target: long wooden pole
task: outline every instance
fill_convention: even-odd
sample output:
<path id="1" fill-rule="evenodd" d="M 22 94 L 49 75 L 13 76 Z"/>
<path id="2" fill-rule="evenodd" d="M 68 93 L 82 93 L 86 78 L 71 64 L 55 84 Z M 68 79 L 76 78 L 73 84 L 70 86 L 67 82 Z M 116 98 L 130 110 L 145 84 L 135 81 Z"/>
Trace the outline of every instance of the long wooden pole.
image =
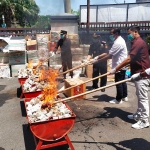
<path id="1" fill-rule="evenodd" d="M 102 87 L 89 91 L 83 93 L 70 97 L 60 100 L 54 102 L 53 104 L 61 102 L 65 102 L 78 97 L 88 94 L 98 91 L 104 89 L 108 88 L 112 86 L 120 84 L 126 82 L 131 81 L 131 78 L 127 79 L 111 84 L 107 85 L 103 87 Z"/>
<path id="2" fill-rule="evenodd" d="M 90 64 L 93 64 L 89 61 L 88 63 L 84 63 L 78 66 L 64 72 L 58 74 L 59 76 L 67 73 L 74 70 L 84 67 Z"/>
<path id="3" fill-rule="evenodd" d="M 105 76 L 111 74 L 108 72 L 99 76 L 86 81 L 83 83 L 78 84 L 67 88 L 59 91 L 57 92 L 58 94 L 71 89 L 77 86 L 90 82 L 96 79 L 98 79 Z M 130 65 L 125 66 L 128 67 Z"/>
<path id="4" fill-rule="evenodd" d="M 101 75 L 86 81 L 83 83 L 78 84 L 65 89 L 59 91 L 56 93 L 61 93 L 75 87 L 86 83 L 90 82 L 94 80 L 105 76 L 111 74 L 108 72 L 106 73 Z"/>

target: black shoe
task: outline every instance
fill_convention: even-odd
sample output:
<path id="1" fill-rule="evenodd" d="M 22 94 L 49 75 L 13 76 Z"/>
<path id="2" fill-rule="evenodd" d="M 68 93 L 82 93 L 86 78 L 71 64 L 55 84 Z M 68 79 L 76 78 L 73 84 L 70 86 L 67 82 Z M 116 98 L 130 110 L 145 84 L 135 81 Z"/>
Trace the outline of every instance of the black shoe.
<path id="1" fill-rule="evenodd" d="M 105 92 L 105 89 L 102 89 L 101 92 Z"/>

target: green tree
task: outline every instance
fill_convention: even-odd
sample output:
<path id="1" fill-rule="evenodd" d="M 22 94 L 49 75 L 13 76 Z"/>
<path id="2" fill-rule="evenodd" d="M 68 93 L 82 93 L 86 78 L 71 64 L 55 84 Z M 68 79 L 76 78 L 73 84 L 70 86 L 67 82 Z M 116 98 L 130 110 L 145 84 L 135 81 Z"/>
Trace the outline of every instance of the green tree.
<path id="1" fill-rule="evenodd" d="M 36 22 L 38 18 L 39 8 L 36 4 L 34 0 L 1 0 L 0 4 L 0 8 L 1 12 L 0 11 L 0 16 L 4 15 L 5 17 L 5 21 L 7 25 L 7 27 L 11 27 L 11 24 L 15 18 L 21 26 L 32 26 L 30 25 Z M 1 21 L 2 23 L 2 20 Z"/>
<path id="2" fill-rule="evenodd" d="M 77 11 L 73 11 L 75 10 L 71 9 L 71 14 L 78 15 L 80 15 L 80 11 L 79 10 Z"/>
<path id="3" fill-rule="evenodd" d="M 44 16 L 40 15 L 42 16 L 39 16 L 37 21 L 32 27 L 46 28 L 50 28 L 50 16 L 48 15 Z"/>

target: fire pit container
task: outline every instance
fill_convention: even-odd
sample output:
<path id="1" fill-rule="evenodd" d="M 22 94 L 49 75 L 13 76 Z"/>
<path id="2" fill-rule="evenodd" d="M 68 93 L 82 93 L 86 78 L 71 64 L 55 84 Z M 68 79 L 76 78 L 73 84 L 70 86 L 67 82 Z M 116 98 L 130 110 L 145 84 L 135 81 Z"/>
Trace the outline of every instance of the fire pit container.
<path id="1" fill-rule="evenodd" d="M 33 92 L 25 92 L 27 93 L 23 92 L 24 97 L 27 98 L 32 98 L 36 97 L 42 93 L 42 91 L 37 91 Z"/>
<path id="2" fill-rule="evenodd" d="M 58 146 L 68 144 L 71 149 L 71 150 L 75 150 L 67 134 L 71 131 L 75 122 L 76 115 L 72 112 L 72 117 L 62 119 L 52 120 L 42 122 L 34 123 L 29 123 L 30 127 L 32 133 L 35 141 L 36 146 L 36 150 L 38 150 L 55 147 Z M 28 98 L 25 98 L 24 102 L 28 102 L 32 99 Z M 66 107 L 70 109 L 71 110 L 67 104 L 65 102 Z M 29 122 L 29 120 L 27 121 Z M 28 117 L 27 118 L 28 120 Z"/>
<path id="3" fill-rule="evenodd" d="M 20 85 L 24 84 L 24 82 L 28 79 L 26 78 L 18 78 L 18 80 L 20 84 Z"/>

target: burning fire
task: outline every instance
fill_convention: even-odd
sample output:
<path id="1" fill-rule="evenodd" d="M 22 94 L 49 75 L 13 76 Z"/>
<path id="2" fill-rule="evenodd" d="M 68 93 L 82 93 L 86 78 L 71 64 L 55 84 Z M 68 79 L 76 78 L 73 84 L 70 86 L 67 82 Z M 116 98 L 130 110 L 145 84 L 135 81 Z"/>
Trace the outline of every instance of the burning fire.
<path id="1" fill-rule="evenodd" d="M 31 60 L 33 59 L 29 60 L 27 67 L 28 68 L 33 68 L 33 60 Z"/>
<path id="2" fill-rule="evenodd" d="M 42 60 L 38 60 L 40 61 L 36 64 L 38 65 L 33 66 L 33 60 L 31 58 L 28 63 L 27 68 L 32 68 L 33 72 L 34 75 L 35 73 L 36 75 L 37 71 L 36 69 L 40 66 L 42 66 L 43 61 Z"/>
<path id="3" fill-rule="evenodd" d="M 49 85 L 45 87 L 42 92 L 42 100 L 44 101 L 44 105 L 52 105 L 57 95 L 57 84 L 56 79 L 58 76 L 58 70 L 55 70 L 51 68 L 46 67 L 48 66 L 43 65 L 43 61 L 39 61 L 37 65 L 33 67 L 32 60 L 30 60 L 27 67 L 29 68 L 33 68 L 33 73 L 36 74 L 38 70 L 39 75 L 40 73 L 39 78 L 39 82 L 44 81 L 46 81 L 48 84 Z"/>
<path id="4" fill-rule="evenodd" d="M 47 80 L 48 84 L 49 85 L 45 88 L 44 88 L 42 92 L 43 96 L 43 101 L 46 103 L 50 103 L 52 105 L 54 101 L 55 97 L 56 99 L 57 93 L 57 85 L 56 78 L 58 75 L 58 70 L 54 70 L 50 68 L 51 69 L 44 70 L 46 69 L 41 69 L 40 72 L 40 81 L 45 80 Z"/>

